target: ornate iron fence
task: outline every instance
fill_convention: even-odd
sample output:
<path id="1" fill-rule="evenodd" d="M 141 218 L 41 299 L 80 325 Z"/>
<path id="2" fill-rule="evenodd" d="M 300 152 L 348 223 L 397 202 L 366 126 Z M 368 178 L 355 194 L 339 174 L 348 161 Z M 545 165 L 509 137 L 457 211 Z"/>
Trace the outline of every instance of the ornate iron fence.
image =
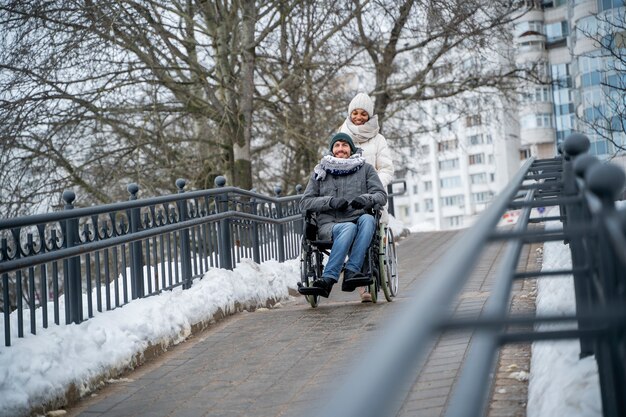
<path id="1" fill-rule="evenodd" d="M 4 318 L 5 345 L 10 346 L 12 337 L 23 337 L 25 332 L 36 334 L 38 328 L 47 328 L 50 324 L 79 323 L 94 316 L 94 311 L 101 312 L 119 307 L 134 299 L 152 295 L 180 286 L 184 289 L 191 287 L 193 278 L 202 276 L 210 267 L 231 269 L 243 258 L 250 258 L 257 262 L 273 259 L 280 261 L 297 257 L 300 249 L 301 217 L 298 205 L 300 195 L 282 196 L 278 187 L 274 197 L 226 186 L 224 177 L 218 177 L 215 182 L 218 188 L 184 193 L 185 180 L 176 180 L 177 194 L 138 200 L 139 187 L 135 184 L 129 185 L 130 201 L 86 208 L 74 208 L 75 193 L 68 191 L 64 192 L 65 210 L 53 213 L 0 220 L 0 305 Z"/>

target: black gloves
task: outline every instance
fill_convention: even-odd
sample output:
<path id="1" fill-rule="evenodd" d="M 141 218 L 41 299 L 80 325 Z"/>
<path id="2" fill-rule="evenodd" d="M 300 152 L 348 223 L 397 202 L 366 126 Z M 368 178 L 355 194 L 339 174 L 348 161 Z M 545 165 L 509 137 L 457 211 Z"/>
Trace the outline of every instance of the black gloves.
<path id="1" fill-rule="evenodd" d="M 347 200 L 343 198 L 331 198 L 329 205 L 331 208 L 343 211 L 347 209 L 349 204 Z"/>
<path id="2" fill-rule="evenodd" d="M 355 209 L 367 209 L 372 207 L 372 205 L 363 195 L 357 197 L 349 204 Z"/>
<path id="3" fill-rule="evenodd" d="M 349 203 L 346 199 L 342 198 L 331 198 L 329 204 L 330 208 L 342 211 L 346 210 L 350 206 L 355 209 L 369 209 L 374 205 L 369 202 L 367 198 L 362 195 L 357 197 L 353 201 Z"/>

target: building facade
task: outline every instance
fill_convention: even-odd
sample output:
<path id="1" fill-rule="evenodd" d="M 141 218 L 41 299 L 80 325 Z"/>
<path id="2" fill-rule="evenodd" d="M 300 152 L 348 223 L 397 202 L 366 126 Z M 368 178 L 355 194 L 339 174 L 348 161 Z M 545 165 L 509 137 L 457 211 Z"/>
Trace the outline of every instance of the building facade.
<path id="1" fill-rule="evenodd" d="M 528 0 L 528 10 L 517 19 L 513 28 L 516 65 L 532 69 L 535 79 L 522 86 L 520 99 L 516 104 L 502 103 L 493 107 L 481 107 L 481 111 L 454 125 L 453 132 L 443 130 L 420 137 L 420 147 L 407 170 L 401 173 L 407 181 L 407 195 L 395 198 L 396 217 L 409 227 L 420 229 L 443 229 L 467 227 L 509 181 L 524 160 L 529 157 L 548 158 L 555 156 L 559 145 L 568 135 L 576 131 L 584 133 L 591 139 L 591 154 L 624 165 L 624 153 L 619 147 L 625 145 L 623 112 L 611 100 L 624 103 L 623 94 L 626 80 L 624 62 L 607 52 L 603 45 L 613 46 L 616 38 L 626 44 L 624 0 Z"/>

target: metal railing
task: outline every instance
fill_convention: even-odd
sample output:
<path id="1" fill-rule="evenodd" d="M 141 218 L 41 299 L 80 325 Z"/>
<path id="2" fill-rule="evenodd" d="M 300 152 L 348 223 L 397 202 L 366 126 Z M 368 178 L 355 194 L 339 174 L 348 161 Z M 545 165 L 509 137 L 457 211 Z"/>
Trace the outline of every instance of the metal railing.
<path id="1" fill-rule="evenodd" d="M 53 213 L 29 216 L 0 221 L 0 292 L 3 317 L 5 345 L 10 346 L 12 337 L 23 337 L 25 332 L 36 334 L 38 328 L 46 328 L 53 323 L 79 323 L 94 316 L 94 311 L 112 310 L 134 299 L 152 295 L 178 287 L 190 288 L 193 279 L 201 276 L 211 268 L 231 269 L 243 258 L 249 258 L 258 263 L 271 259 L 282 261 L 299 256 L 302 221 L 298 205 L 301 195 L 282 197 L 278 186 L 273 197 L 233 187 L 226 187 L 224 177 L 216 177 L 216 189 L 184 192 L 185 180 L 176 180 L 177 194 L 138 200 L 139 187 L 135 184 L 128 185 L 129 201 L 86 208 L 74 208 L 75 193 L 70 191 L 64 192 L 65 210 Z"/>
<path id="2" fill-rule="evenodd" d="M 619 166 L 599 162 L 595 157 L 585 154 L 589 147 L 588 138 L 575 133 L 564 141 L 563 156 L 552 159 L 527 161 L 505 189 L 494 200 L 473 226 L 465 232 L 443 257 L 445 261 L 437 265 L 425 279 L 425 284 L 417 289 L 404 311 L 381 325 L 382 334 L 376 337 L 359 361 L 369 366 L 359 366 L 338 385 L 340 387 L 321 410 L 319 416 L 372 417 L 396 415 L 419 373 L 422 361 L 434 338 L 444 331 L 457 329 L 473 331 L 472 343 L 445 414 L 450 417 L 483 415 L 492 389 L 494 370 L 500 346 L 507 343 L 556 339 L 580 339 L 582 356 L 594 354 L 598 367 L 604 416 L 626 416 L 626 401 L 623 392 L 626 382 L 626 209 L 616 210 L 615 199 L 623 193 L 626 176 Z M 577 314 L 570 316 L 514 316 L 509 314 L 513 280 L 535 277 L 542 280 L 565 274 L 574 276 Z M 489 297 L 480 316 L 472 319 L 452 318 L 449 308 L 460 293 L 489 242 L 503 239 L 507 241 Z M 523 245 L 547 241 L 563 241 L 570 244 L 572 269 L 515 272 Z M 537 325 L 542 323 L 578 324 L 575 329 L 522 331 L 518 325 Z M 496 228 L 506 210 L 520 210 L 519 220 L 513 229 Z M 560 206 L 559 216 L 531 216 L 533 207 Z M 560 219 L 563 230 L 543 230 L 529 225 Z"/>

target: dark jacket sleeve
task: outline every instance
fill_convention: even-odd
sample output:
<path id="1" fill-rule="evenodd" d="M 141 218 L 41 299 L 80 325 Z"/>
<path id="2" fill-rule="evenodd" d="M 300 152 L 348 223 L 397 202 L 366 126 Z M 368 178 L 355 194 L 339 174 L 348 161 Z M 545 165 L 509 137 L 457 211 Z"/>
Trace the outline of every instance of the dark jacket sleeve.
<path id="1" fill-rule="evenodd" d="M 387 194 L 378 175 L 372 165 L 366 164 L 365 167 L 367 169 L 366 173 L 367 189 L 368 193 L 364 195 L 372 204 L 379 204 L 381 207 L 385 205 L 387 201 Z"/>
<path id="2" fill-rule="evenodd" d="M 304 193 L 300 201 L 299 206 L 302 213 L 308 210 L 310 211 L 317 212 L 326 211 L 330 209 L 329 204 L 332 196 L 320 196 L 320 182 L 314 179 L 313 174 L 310 178 Z"/>

